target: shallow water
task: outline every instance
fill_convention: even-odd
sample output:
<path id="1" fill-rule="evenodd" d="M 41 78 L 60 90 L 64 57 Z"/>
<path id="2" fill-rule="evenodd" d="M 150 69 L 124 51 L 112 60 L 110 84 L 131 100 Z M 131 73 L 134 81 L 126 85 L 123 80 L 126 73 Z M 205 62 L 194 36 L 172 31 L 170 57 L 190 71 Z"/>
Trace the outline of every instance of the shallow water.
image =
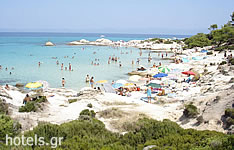
<path id="1" fill-rule="evenodd" d="M 94 81 L 103 80 L 108 80 L 110 83 L 112 80 L 123 79 L 128 79 L 127 73 L 137 68 L 139 66 L 131 64 L 132 60 L 136 61 L 137 57 L 141 59 L 140 64 L 147 67 L 152 66 L 154 62 L 157 64 L 161 61 L 165 64 L 169 62 L 160 60 L 157 53 L 152 53 L 153 62 L 149 63 L 147 61 L 149 50 L 143 50 L 143 55 L 139 57 L 139 49 L 135 48 L 127 48 L 123 47 L 115 48 L 107 46 L 72 46 L 66 45 L 66 43 L 75 40 L 85 39 L 90 40 L 94 40 L 98 39 L 100 35 L 74 35 L 64 34 L 60 35 L 48 34 L 48 35 L 36 33 L 26 34 L 20 33 L 14 34 L 0 33 L 0 65 L 2 65 L 2 69 L 0 71 L 0 84 L 4 84 L 8 83 L 13 85 L 16 83 L 25 83 L 40 80 L 44 80 L 48 81 L 51 87 L 61 87 L 61 79 L 64 77 L 66 81 L 65 87 L 78 90 L 85 86 L 90 86 L 85 83 L 85 75 L 94 76 Z M 129 36 L 116 37 L 116 34 L 105 38 L 117 41 L 121 39 L 127 41 L 133 39 L 146 39 L 145 35 L 142 37 Z M 119 67 L 119 62 L 108 64 L 108 57 L 114 55 L 121 58 L 120 59 L 122 67 Z M 61 63 L 68 68 L 68 64 L 71 63 L 73 71 L 69 71 L 61 70 Z M 57 45 L 53 47 L 46 47 L 42 45 L 49 40 Z M 91 65 L 92 60 L 95 63 L 95 59 L 99 59 L 96 63 L 101 64 L 98 66 Z M 56 65 L 56 60 L 58 60 L 60 64 Z M 42 62 L 39 68 L 38 62 Z M 56 59 L 52 59 L 52 57 L 58 57 Z M 68 56 L 68 58 L 64 58 L 64 56 Z M 9 70 L 5 70 L 6 66 Z M 75 59 L 72 59 L 73 55 Z"/>

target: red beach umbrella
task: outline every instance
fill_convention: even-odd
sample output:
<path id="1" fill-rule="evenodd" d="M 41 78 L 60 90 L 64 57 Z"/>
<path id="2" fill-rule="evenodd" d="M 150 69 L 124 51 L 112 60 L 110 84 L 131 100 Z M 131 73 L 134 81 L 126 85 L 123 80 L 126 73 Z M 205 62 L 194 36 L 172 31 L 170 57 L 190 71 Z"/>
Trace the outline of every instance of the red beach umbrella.
<path id="1" fill-rule="evenodd" d="M 184 71 L 186 72 L 182 72 L 182 74 L 191 75 L 195 75 L 195 73 L 191 71 Z"/>

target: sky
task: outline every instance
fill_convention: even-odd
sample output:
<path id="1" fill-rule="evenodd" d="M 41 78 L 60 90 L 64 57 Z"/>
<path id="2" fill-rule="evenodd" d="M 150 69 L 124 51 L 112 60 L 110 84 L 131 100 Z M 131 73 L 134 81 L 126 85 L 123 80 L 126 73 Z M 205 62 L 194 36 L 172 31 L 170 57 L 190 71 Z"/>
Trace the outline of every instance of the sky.
<path id="1" fill-rule="evenodd" d="M 218 24 L 219 27 L 230 20 L 230 16 L 234 9 L 234 0 L 114 0 L 36 0 L 1 0 L 0 7 L 0 32 L 69 32 L 92 33 L 128 33 L 132 34 L 136 33 L 141 34 L 172 34 L 189 35 L 204 32 L 208 32 L 208 27 L 212 24 Z"/>

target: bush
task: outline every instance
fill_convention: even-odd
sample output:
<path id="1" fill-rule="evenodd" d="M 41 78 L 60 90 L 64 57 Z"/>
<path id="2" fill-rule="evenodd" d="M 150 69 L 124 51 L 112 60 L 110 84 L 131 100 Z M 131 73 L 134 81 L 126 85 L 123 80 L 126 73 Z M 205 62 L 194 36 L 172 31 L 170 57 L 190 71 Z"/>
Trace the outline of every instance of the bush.
<path id="1" fill-rule="evenodd" d="M 227 108 L 225 111 L 225 116 L 228 117 L 232 117 L 230 118 L 234 119 L 234 108 Z"/>
<path id="2" fill-rule="evenodd" d="M 213 52 L 207 52 L 207 55 L 213 55 Z"/>
<path id="3" fill-rule="evenodd" d="M 229 60 L 229 63 L 232 65 L 234 65 L 234 58 L 233 58 Z"/>
<path id="4" fill-rule="evenodd" d="M 35 105 L 35 102 L 34 101 L 30 101 L 26 103 L 25 106 L 21 106 L 19 109 L 19 112 L 36 112 L 37 108 Z"/>
<path id="5" fill-rule="evenodd" d="M 68 100 L 69 104 L 76 102 L 77 102 L 77 99 L 70 99 Z"/>
<path id="6" fill-rule="evenodd" d="M 168 40 L 163 43 L 165 44 L 173 44 L 173 41 L 170 41 Z"/>
<path id="7" fill-rule="evenodd" d="M 41 103 L 43 103 L 47 101 L 46 97 L 44 96 L 39 96 L 39 97 L 32 101 L 27 102 L 25 105 L 26 106 L 22 106 L 19 108 L 19 112 L 35 112 L 39 109 L 37 108 L 42 108 L 40 104 Z"/>
<path id="8" fill-rule="evenodd" d="M 0 101 L 0 114 L 8 114 L 8 106 L 1 98 Z"/>
<path id="9" fill-rule="evenodd" d="M 227 64 L 227 62 L 225 61 L 223 61 L 219 64 L 222 65 Z"/>
<path id="10" fill-rule="evenodd" d="M 87 107 L 92 108 L 93 107 L 91 103 L 87 104 Z"/>
<path id="11" fill-rule="evenodd" d="M 96 114 L 93 110 L 86 109 L 82 111 L 81 110 L 80 116 L 88 116 L 92 118 L 95 118 Z"/>
<path id="12" fill-rule="evenodd" d="M 5 143 L 5 138 L 7 134 L 9 138 L 10 137 L 13 137 L 17 135 L 18 134 L 19 134 L 21 127 L 21 125 L 17 122 L 13 120 L 8 116 L 4 115 L 0 115 L 0 143 L 3 142 Z"/>
<path id="13" fill-rule="evenodd" d="M 183 112 L 184 116 L 190 118 L 195 118 L 198 114 L 198 112 L 197 107 L 190 103 L 191 104 L 185 105 L 185 108 Z"/>

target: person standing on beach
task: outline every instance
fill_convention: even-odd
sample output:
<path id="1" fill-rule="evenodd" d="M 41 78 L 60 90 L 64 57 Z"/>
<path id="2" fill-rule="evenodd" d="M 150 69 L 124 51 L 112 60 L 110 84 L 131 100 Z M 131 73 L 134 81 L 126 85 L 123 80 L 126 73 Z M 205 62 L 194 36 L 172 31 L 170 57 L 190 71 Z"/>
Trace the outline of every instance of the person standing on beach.
<path id="1" fill-rule="evenodd" d="M 65 80 L 66 79 L 62 78 L 62 87 L 66 86 L 65 85 Z"/>
<path id="2" fill-rule="evenodd" d="M 86 82 L 89 82 L 90 80 L 89 75 L 87 75 L 86 78 Z"/>
<path id="3" fill-rule="evenodd" d="M 59 65 L 59 61 L 57 59 L 56 64 Z"/>
<path id="4" fill-rule="evenodd" d="M 90 82 L 91 87 L 94 88 L 94 77 L 91 77 Z"/>
<path id="5" fill-rule="evenodd" d="M 151 86 L 149 86 L 147 90 L 147 93 L 148 103 L 151 103 L 151 95 L 152 91 L 151 90 Z"/>
<path id="6" fill-rule="evenodd" d="M 63 70 L 63 62 L 61 65 L 61 70 Z"/>
<path id="7" fill-rule="evenodd" d="M 39 68 L 41 64 L 39 61 L 38 64 Z"/>
<path id="8" fill-rule="evenodd" d="M 71 71 L 71 63 L 69 63 L 69 71 Z"/>

